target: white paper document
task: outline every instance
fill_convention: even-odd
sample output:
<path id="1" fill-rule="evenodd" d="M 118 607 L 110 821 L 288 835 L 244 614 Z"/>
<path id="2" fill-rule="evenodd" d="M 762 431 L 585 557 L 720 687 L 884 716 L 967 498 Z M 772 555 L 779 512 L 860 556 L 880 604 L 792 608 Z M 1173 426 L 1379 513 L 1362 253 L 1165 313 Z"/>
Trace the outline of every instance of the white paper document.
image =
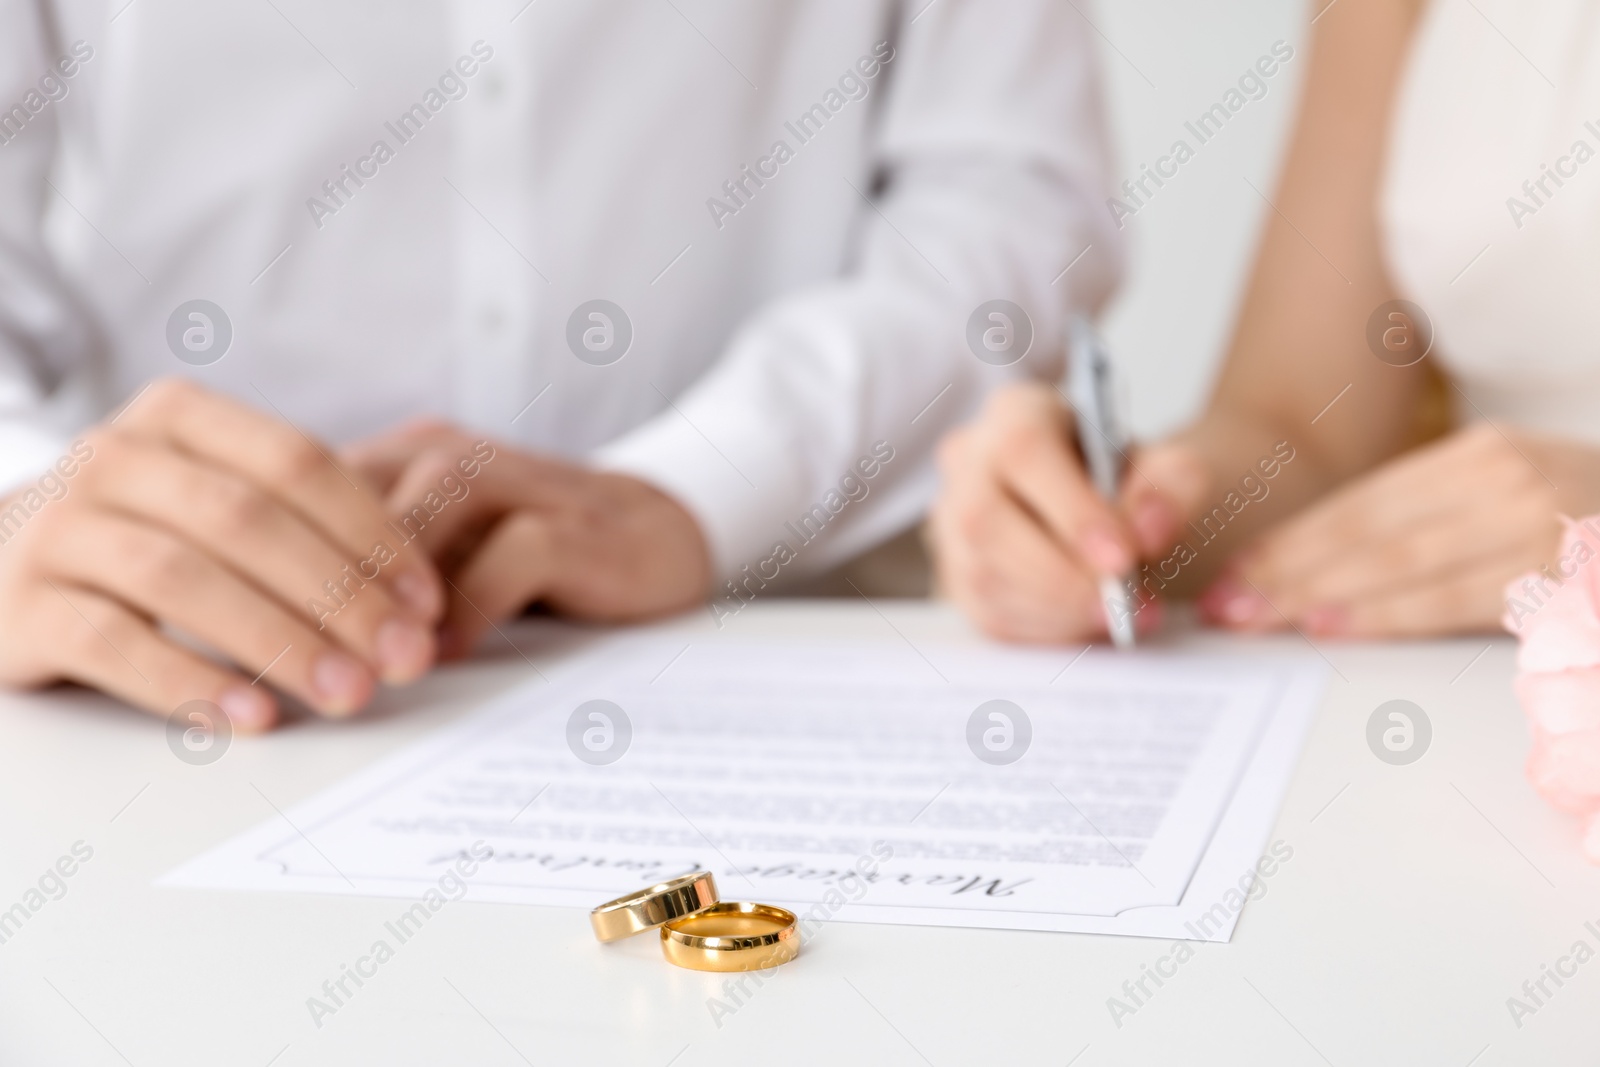
<path id="1" fill-rule="evenodd" d="M 723 897 L 785 905 L 819 919 L 1225 940 L 1230 936 L 1323 687 L 1324 667 L 1316 659 L 1009 648 L 926 643 L 611 637 L 458 722 L 167 874 L 164 886 L 422 897 L 468 851 L 491 858 L 446 886 L 474 900 L 584 908 L 701 866 L 714 871 Z"/>

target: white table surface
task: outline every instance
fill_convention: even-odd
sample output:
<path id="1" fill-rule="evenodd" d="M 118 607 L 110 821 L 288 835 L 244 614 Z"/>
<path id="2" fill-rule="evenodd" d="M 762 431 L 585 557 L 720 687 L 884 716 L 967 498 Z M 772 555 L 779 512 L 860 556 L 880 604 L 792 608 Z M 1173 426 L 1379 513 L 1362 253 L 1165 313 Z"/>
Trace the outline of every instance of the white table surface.
<path id="1" fill-rule="evenodd" d="M 1171 947 L 1150 939 L 830 923 L 720 1028 L 706 1006 L 725 978 L 665 966 L 653 938 L 598 947 L 581 910 L 466 903 L 449 907 L 318 1030 L 305 1000 L 370 945 L 397 900 L 153 888 L 152 881 L 187 858 L 292 806 L 532 674 L 523 658 L 505 646 L 385 698 L 354 723 L 301 722 L 260 739 L 238 739 L 219 763 L 190 767 L 168 750 L 163 724 L 77 690 L 0 698 L 0 910 L 10 906 L 79 839 L 95 854 L 0 951 L 0 1065 L 293 1067 L 314 1064 L 922 1064 L 1443 1065 L 1556 1065 L 1600 1062 L 1600 960 L 1589 961 L 1518 1028 L 1505 1002 L 1581 938 L 1599 950 L 1600 874 L 1576 854 L 1576 825 L 1544 806 L 1521 777 L 1527 734 L 1511 693 L 1512 642 L 1482 638 L 1387 645 L 1318 643 L 1335 673 L 1273 832 L 1295 852 L 1244 912 L 1231 944 L 1205 944 L 1133 1015 L 1115 1024 L 1106 1002 Z M 776 601 L 750 606 L 726 633 L 859 635 L 863 641 L 975 640 L 947 608 L 927 603 Z M 1379 762 L 1365 744 L 1366 720 L 1380 702 L 1414 700 L 1433 721 L 1433 744 L 1420 762 L 1398 767 Z M 536 664 L 556 657 L 546 630 L 520 625 L 510 635 Z M 1250 643 L 1192 632 L 1166 639 L 1181 647 Z M 717 639 L 703 613 L 667 626 Z"/>

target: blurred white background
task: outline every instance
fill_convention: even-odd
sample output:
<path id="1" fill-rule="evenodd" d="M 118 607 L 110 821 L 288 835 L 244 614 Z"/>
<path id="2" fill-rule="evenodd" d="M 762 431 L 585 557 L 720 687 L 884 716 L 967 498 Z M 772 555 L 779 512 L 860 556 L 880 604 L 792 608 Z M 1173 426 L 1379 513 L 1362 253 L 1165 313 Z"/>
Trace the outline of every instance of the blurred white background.
<path id="1" fill-rule="evenodd" d="M 1109 309 L 1104 332 L 1122 369 L 1130 423 L 1141 438 L 1164 433 L 1188 421 L 1205 401 L 1226 346 L 1268 208 L 1247 181 L 1271 197 L 1307 63 L 1309 20 L 1328 0 L 1205 0 L 1072 0 L 1097 30 L 1116 146 L 1115 180 L 1138 176 L 1140 164 L 1153 164 L 1180 136 L 1194 146 L 1197 140 L 1183 127 L 1213 105 L 1277 41 L 1286 41 L 1296 54 L 1268 83 L 1266 96 L 1250 102 L 1132 217 L 1124 221 L 1131 263 L 1121 292 Z"/>

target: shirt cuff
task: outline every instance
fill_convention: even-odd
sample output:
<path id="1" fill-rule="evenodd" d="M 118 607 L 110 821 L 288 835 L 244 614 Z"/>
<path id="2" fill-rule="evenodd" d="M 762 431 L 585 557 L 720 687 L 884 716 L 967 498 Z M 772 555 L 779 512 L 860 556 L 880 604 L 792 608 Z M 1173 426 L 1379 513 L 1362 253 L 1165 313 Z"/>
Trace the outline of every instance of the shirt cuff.
<path id="1" fill-rule="evenodd" d="M 755 435 L 741 435 L 741 447 L 772 451 L 774 455 L 752 455 L 742 450 L 738 467 L 678 411 L 671 409 L 597 450 L 589 459 L 596 468 L 639 478 L 675 499 L 696 521 L 706 542 L 717 580 L 736 574 L 741 567 L 768 555 L 782 533 L 773 519 L 795 488 L 768 484 L 792 464 L 783 458 L 781 443 Z M 746 472 L 758 472 L 762 485 L 751 481 Z"/>

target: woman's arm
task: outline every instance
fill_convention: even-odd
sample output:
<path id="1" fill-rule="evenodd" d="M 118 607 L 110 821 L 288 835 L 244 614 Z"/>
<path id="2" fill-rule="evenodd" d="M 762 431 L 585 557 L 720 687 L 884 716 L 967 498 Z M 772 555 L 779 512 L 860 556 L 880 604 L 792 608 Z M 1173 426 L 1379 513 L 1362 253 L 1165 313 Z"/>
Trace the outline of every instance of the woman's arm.
<path id="1" fill-rule="evenodd" d="M 1433 378 L 1420 367 L 1397 369 L 1378 360 L 1365 345 L 1366 321 L 1393 294 L 1382 265 L 1376 210 L 1388 121 L 1421 0 L 1337 0 L 1316 19 L 1311 70 L 1286 166 L 1227 364 L 1207 413 L 1175 439 L 1136 452 L 1121 499 L 1114 506 L 1099 498 L 1084 476 L 1073 447 L 1073 414 L 1047 385 L 1024 386 L 997 392 L 978 421 L 950 436 L 941 448 L 942 493 L 931 517 L 931 537 L 942 586 L 983 629 L 1004 639 L 1074 641 L 1106 629 L 1096 578 L 1132 574 L 1139 588 L 1140 626 L 1154 625 L 1153 593 L 1195 590 L 1251 532 L 1305 504 L 1338 483 L 1393 456 L 1415 438 L 1415 420 Z M 1294 449 L 1292 465 L 1275 471 L 1271 492 L 1221 520 L 1226 532 L 1196 553 L 1182 542 L 1195 539 L 1186 527 L 1230 502 L 1230 494 L 1264 457 L 1281 458 L 1280 441 Z"/>
<path id="2" fill-rule="evenodd" d="M 1242 511 L 1217 546 L 1227 550 L 1260 529 L 1413 444 L 1430 379 L 1426 363 L 1400 369 L 1380 361 L 1366 345 L 1367 322 L 1377 308 L 1396 296 L 1384 269 L 1377 213 L 1389 120 L 1421 0 L 1341 0 L 1325 9 L 1315 26 L 1310 71 L 1280 187 L 1272 197 L 1263 241 L 1230 351 L 1213 399 L 1201 420 L 1173 440 L 1200 456 L 1218 499 L 1190 500 L 1190 518 L 1206 513 L 1279 442 L 1289 442 L 1296 458 L 1273 483 L 1269 498 Z M 1187 577 L 1213 572 L 1226 553 L 1206 551 Z"/>

